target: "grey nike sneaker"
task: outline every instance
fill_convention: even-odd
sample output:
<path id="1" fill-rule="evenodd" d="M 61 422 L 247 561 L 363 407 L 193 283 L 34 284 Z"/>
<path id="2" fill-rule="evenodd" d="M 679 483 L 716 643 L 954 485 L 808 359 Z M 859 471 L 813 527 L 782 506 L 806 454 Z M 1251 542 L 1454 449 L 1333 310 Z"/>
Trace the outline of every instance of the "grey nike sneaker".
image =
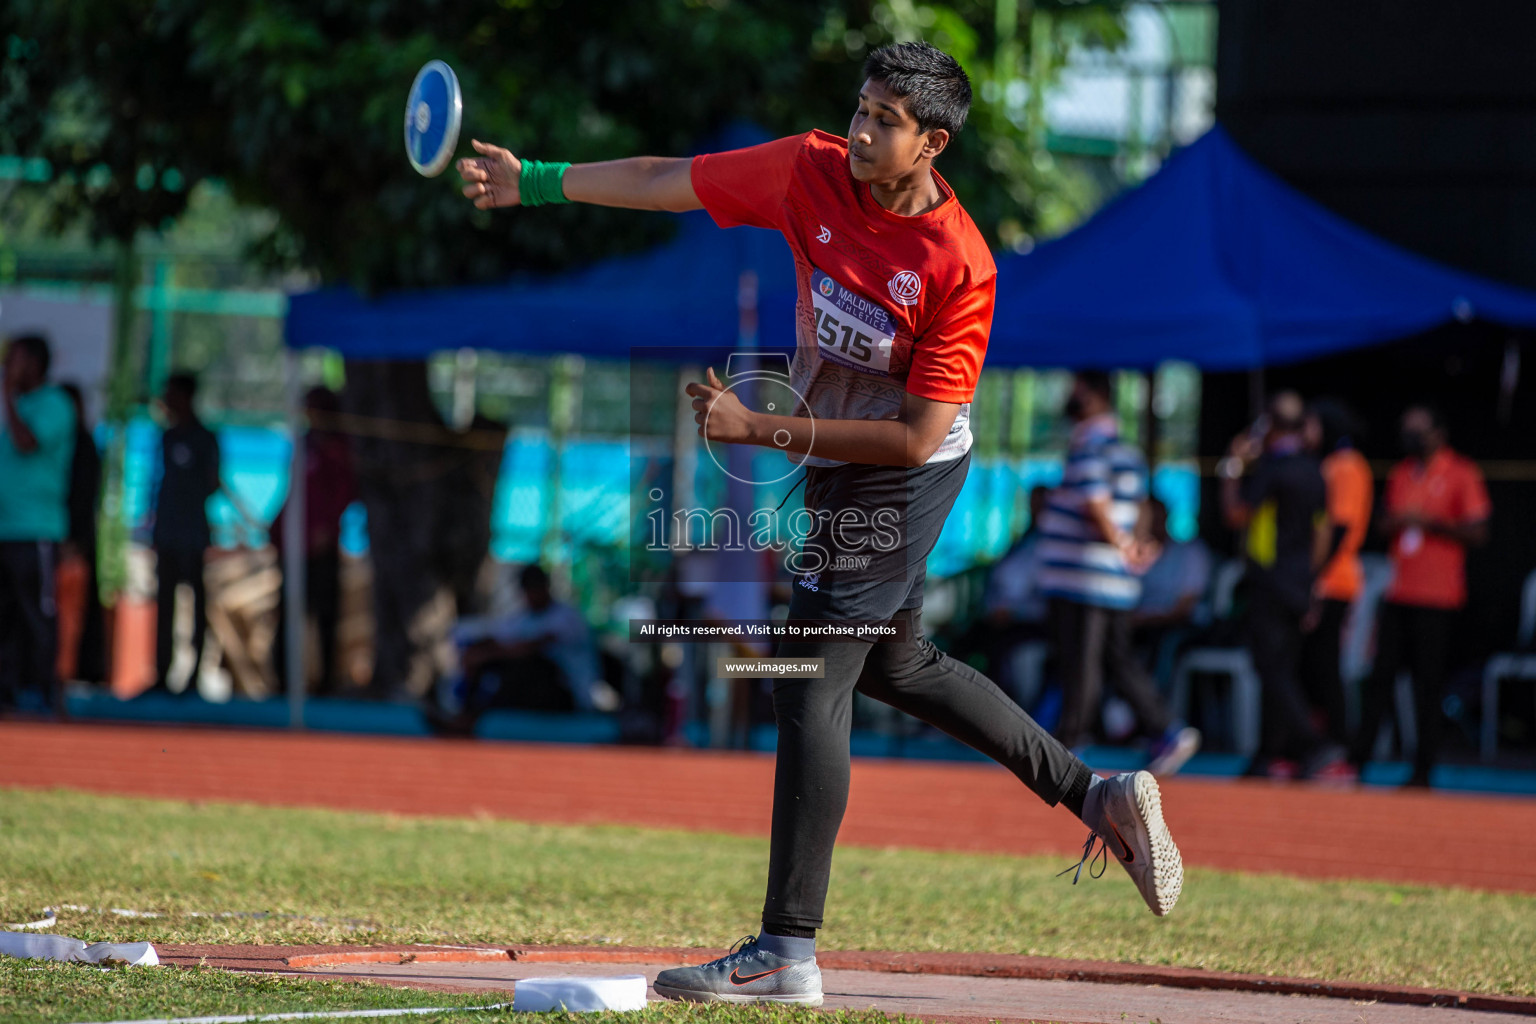
<path id="1" fill-rule="evenodd" d="M 658 974 L 653 987 L 657 994 L 667 998 L 699 1002 L 758 1003 L 789 1003 L 820 1007 L 823 1000 L 821 973 L 813 956 L 798 960 L 785 959 L 758 947 L 756 937 L 749 936 L 740 941 L 728 955 L 699 966 L 671 969 Z"/>
<path id="2" fill-rule="evenodd" d="M 1111 854 L 1120 862 L 1135 883 L 1148 906 L 1155 915 L 1164 916 L 1174 908 L 1182 889 L 1183 871 L 1181 856 L 1164 821 L 1158 784 L 1154 776 L 1145 770 L 1108 778 L 1096 788 L 1100 793 L 1100 822 L 1092 828 L 1073 879 L 1075 885 L 1086 862 L 1092 877 L 1101 877 Z M 1102 856 L 1105 863 L 1094 873 L 1093 865 Z M 1095 854 L 1095 843 L 1102 843 L 1104 847 Z"/>

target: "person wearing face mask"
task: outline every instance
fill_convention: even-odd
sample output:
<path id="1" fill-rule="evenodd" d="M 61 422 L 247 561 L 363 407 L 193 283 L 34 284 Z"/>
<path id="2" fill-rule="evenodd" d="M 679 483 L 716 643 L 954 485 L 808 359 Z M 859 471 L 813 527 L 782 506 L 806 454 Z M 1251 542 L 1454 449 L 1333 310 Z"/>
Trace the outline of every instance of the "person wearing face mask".
<path id="1" fill-rule="evenodd" d="M 1344 768 L 1344 747 L 1327 741 L 1312 725 L 1309 705 L 1298 674 L 1305 629 L 1310 624 L 1315 580 L 1332 548 L 1332 529 L 1327 515 L 1326 485 L 1317 461 L 1305 450 L 1305 405 L 1298 393 L 1287 391 L 1275 395 L 1258 427 L 1238 436 L 1217 471 L 1222 478 L 1222 503 L 1227 525 L 1246 534 L 1248 607 L 1246 622 L 1253 663 L 1261 681 L 1263 726 L 1260 747 L 1248 774 L 1310 777 L 1337 773 Z"/>
<path id="2" fill-rule="evenodd" d="M 1418 745 L 1410 786 L 1427 787 L 1438 750 L 1442 716 L 1441 707 L 1449 644 L 1457 613 L 1466 604 L 1465 550 L 1486 543 L 1491 506 L 1482 475 L 1473 462 L 1449 448 L 1444 418 L 1433 408 L 1419 404 L 1406 410 L 1401 421 L 1401 446 L 1405 457 L 1388 476 L 1379 528 L 1389 539 L 1393 578 L 1377 615 L 1376 660 L 1362 695 L 1361 721 L 1350 758 L 1358 767 L 1369 759 L 1392 696 L 1395 680 L 1404 666 L 1412 672 Z"/>

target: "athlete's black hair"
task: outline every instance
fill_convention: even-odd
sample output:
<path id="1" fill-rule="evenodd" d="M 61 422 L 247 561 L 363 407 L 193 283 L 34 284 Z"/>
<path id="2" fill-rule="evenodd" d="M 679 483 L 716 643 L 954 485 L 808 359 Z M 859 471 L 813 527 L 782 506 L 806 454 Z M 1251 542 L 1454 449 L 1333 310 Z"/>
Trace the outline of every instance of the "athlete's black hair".
<path id="1" fill-rule="evenodd" d="M 27 333 L 12 337 L 9 341 L 10 345 L 28 353 L 38 365 L 39 374 L 40 378 L 46 378 L 51 364 L 51 351 L 48 341 L 43 335 L 35 333 Z"/>
<path id="2" fill-rule="evenodd" d="M 948 54 L 925 42 L 906 42 L 886 46 L 872 52 L 863 64 L 865 77 L 881 84 L 906 101 L 907 108 L 917 122 L 920 134 L 942 127 L 954 138 L 964 125 L 972 98 L 972 89 L 968 78 L 958 62 Z"/>
<path id="3" fill-rule="evenodd" d="M 1076 380 L 1093 393 L 1103 398 L 1113 404 L 1114 392 L 1112 378 L 1108 372 L 1101 370 L 1080 370 L 1075 374 Z"/>

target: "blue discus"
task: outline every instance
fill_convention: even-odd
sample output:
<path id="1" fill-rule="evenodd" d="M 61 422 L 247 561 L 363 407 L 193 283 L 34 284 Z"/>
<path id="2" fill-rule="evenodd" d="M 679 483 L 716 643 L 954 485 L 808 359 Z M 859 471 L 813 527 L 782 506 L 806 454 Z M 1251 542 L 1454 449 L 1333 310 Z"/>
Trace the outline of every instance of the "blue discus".
<path id="1" fill-rule="evenodd" d="M 415 78 L 407 100 L 404 122 L 404 137 L 408 158 L 414 170 L 425 176 L 435 176 L 441 173 L 453 158 L 459 135 L 462 113 L 462 100 L 458 81 L 452 69 L 441 60 L 432 60 L 422 67 Z"/>

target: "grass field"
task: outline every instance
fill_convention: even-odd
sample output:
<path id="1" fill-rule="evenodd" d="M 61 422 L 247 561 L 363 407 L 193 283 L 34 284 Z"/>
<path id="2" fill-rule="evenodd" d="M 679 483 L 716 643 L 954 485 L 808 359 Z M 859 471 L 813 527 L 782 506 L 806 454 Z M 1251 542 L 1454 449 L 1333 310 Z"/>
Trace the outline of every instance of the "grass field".
<path id="1" fill-rule="evenodd" d="M 435 942 L 608 943 L 721 947 L 756 928 L 767 840 L 619 827 L 555 827 L 489 820 L 429 819 L 107 797 L 68 792 L 0 791 L 0 862 L 5 865 L 0 922 L 34 921 L 45 906 L 83 905 L 99 911 L 63 911 L 56 931 L 88 940 L 301 943 Z M 1320 882 L 1192 869 L 1176 913 L 1161 921 L 1149 915 L 1119 868 L 1075 887 L 1055 876 L 1063 860 L 847 847 L 838 851 L 824 947 L 1008 952 L 1536 995 L 1536 901 L 1533 897 L 1359 882 Z M 24 1015 L 30 976 L 7 965 L 4 1009 Z M 131 971 L 122 985 L 178 985 L 169 973 Z M 108 907 L 157 912 L 154 918 L 115 916 Z M 196 916 L 231 912 L 258 916 Z"/>

